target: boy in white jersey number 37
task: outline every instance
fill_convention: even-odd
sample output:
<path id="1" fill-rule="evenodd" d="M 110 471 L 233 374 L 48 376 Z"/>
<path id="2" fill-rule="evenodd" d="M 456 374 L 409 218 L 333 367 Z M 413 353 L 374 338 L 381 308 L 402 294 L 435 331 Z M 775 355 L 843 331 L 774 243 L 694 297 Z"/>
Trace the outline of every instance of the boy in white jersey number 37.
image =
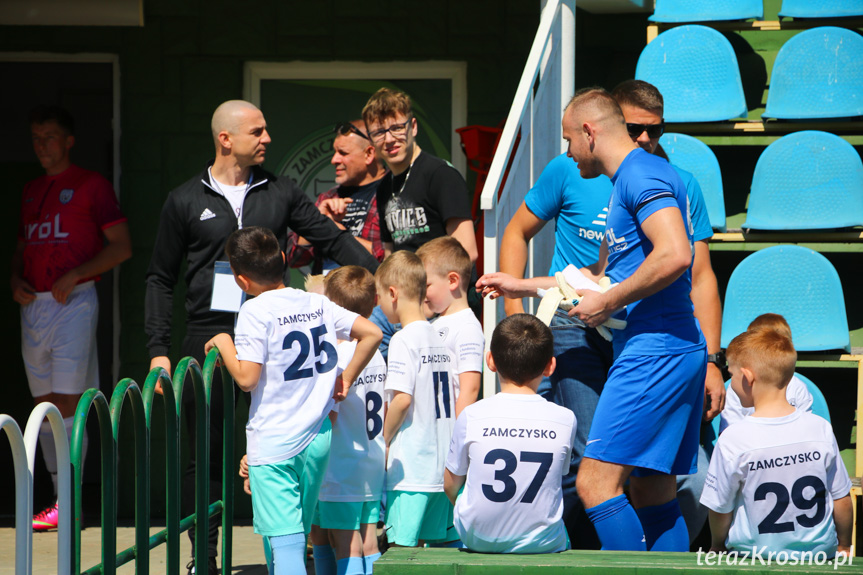
<path id="1" fill-rule="evenodd" d="M 787 402 L 785 389 L 793 374 L 797 357 L 791 339 L 777 330 L 747 330 L 734 338 L 726 350 L 733 386 L 744 407 L 755 407 L 753 414 L 728 427 L 718 439 L 710 464 L 701 503 L 710 509 L 711 547 L 713 551 L 735 551 L 739 553 L 777 552 L 793 559 L 807 553 L 824 558 L 851 551 L 852 506 L 849 494 L 851 485 L 829 422 L 820 417 L 794 408 Z"/>
<path id="2" fill-rule="evenodd" d="M 549 402 L 535 393 L 542 377 L 551 375 L 555 366 L 551 330 L 533 315 L 517 314 L 504 319 L 495 329 L 486 359 L 488 368 L 499 373 L 501 390 L 499 394 L 465 407 L 456 422 L 445 471 L 445 491 L 455 506 L 455 528 L 464 544 L 473 551 L 501 553 L 543 553 L 563 551 L 570 547 L 562 519 L 563 508 L 561 477 L 568 473 L 572 446 L 576 431 L 576 421 L 572 411 Z"/>
<path id="3" fill-rule="evenodd" d="M 214 345 L 219 348 L 224 363 L 239 388 L 252 394 L 246 433 L 255 532 L 268 538 L 273 552 L 275 575 L 305 572 L 305 534 L 318 493 L 304 493 L 308 484 L 320 486 L 320 481 L 300 481 L 307 467 L 325 470 L 327 461 L 311 462 L 312 454 L 327 453 L 330 436 L 329 414 L 336 400 L 345 399 L 347 383 L 354 381 L 373 356 L 382 338 L 380 330 L 369 321 L 332 303 L 325 297 L 284 287 L 284 255 L 274 234 L 269 230 L 257 226 L 237 230 L 228 238 L 225 249 L 236 281 L 245 293 L 256 297 L 245 302 L 239 312 L 235 333 L 236 346 L 228 334 L 219 334 L 205 345 L 208 352 Z M 358 341 L 351 361 L 340 374 L 337 370 L 337 339 Z"/>

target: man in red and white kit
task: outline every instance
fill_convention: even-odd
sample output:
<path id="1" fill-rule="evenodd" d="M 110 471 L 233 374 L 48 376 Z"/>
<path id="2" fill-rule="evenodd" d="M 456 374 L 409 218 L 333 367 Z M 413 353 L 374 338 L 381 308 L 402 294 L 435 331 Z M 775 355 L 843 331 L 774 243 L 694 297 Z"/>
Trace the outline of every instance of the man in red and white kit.
<path id="1" fill-rule="evenodd" d="M 28 380 L 35 404 L 48 401 L 56 405 L 64 419 L 67 434 L 71 435 L 74 412 L 80 397 L 87 388 L 98 387 L 96 334 L 98 303 L 94 282 L 103 274 L 131 256 L 131 243 L 128 227 L 110 183 L 100 175 L 73 165 L 69 156 L 75 141 L 73 120 L 68 112 L 56 106 L 36 108 L 30 115 L 33 148 L 46 174 L 28 183 L 23 192 L 17 246 L 12 263 L 11 286 L 14 300 L 21 305 L 22 352 Z M 57 496 L 57 458 L 52 433 L 46 420 L 39 433 L 47 469 L 51 474 Z M 33 517 L 33 530 L 45 530 L 58 527 L 56 503 Z M 85 434 L 84 451 L 85 456 L 87 443 Z"/>

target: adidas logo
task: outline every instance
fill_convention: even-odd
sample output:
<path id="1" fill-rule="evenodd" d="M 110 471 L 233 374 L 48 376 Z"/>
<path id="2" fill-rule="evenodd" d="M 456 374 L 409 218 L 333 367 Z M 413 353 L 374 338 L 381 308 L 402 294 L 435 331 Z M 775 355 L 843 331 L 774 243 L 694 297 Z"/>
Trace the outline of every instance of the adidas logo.
<path id="1" fill-rule="evenodd" d="M 205 208 L 200 217 L 200 221 L 203 221 L 217 217 L 216 216 L 216 214 L 212 212 L 209 208 Z"/>

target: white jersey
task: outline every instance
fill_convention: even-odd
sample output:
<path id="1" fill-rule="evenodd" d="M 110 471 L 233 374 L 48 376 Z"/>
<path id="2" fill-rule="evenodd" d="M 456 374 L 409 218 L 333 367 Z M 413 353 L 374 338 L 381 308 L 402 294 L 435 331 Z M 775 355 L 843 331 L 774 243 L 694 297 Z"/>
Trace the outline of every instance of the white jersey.
<path id="1" fill-rule="evenodd" d="M 400 491 L 443 492 L 443 470 L 455 419 L 455 405 L 453 387 L 452 360 L 443 342 L 432 324 L 424 321 L 414 321 L 392 336 L 388 353 L 388 374 L 385 388 L 390 400 L 395 390 L 412 395 L 412 402 L 402 426 L 391 442 L 387 464 L 387 489 Z"/>
<path id="2" fill-rule="evenodd" d="M 384 385 L 387 373 L 386 362 L 377 350 L 366 367 L 351 385 L 346 399 L 338 404 L 338 417 L 332 429 L 329 462 L 324 480 L 320 488 L 319 500 L 333 502 L 352 502 L 381 500 L 384 485 L 385 465 L 385 443 L 383 435 L 383 409 Z M 353 357 L 356 347 L 355 340 L 338 344 L 339 371 L 343 371 Z"/>
<path id="3" fill-rule="evenodd" d="M 771 550 L 826 552 L 829 558 L 835 553 L 838 542 L 832 515 L 834 500 L 849 495 L 851 484 L 830 425 L 825 419 L 796 409 L 791 415 L 775 418 L 759 418 L 748 416 L 725 431 L 718 439 L 709 467 L 701 502 L 707 507 L 721 513 L 735 513 L 726 544 L 729 549 L 750 550 L 754 546 Z"/>
<path id="4" fill-rule="evenodd" d="M 322 296 L 290 288 L 266 291 L 243 304 L 239 312 L 235 332 L 235 343 L 239 360 L 263 364 L 258 386 L 252 391 L 248 422 L 246 427 L 248 461 L 251 466 L 283 461 L 300 453 L 312 441 L 333 405 L 333 394 L 338 362 L 337 339 L 350 339 L 350 332 L 358 315 L 343 309 Z"/>
<path id="5" fill-rule="evenodd" d="M 461 539 L 469 549 L 481 552 L 512 553 L 540 553 L 565 551 L 567 538 L 562 518 L 563 508 L 561 477 L 569 472 L 572 445 L 575 438 L 577 422 L 572 411 L 547 401 L 540 396 L 500 393 L 464 408 L 456 423 L 446 466 L 453 474 L 466 477 L 465 487 L 454 507 L 454 525 Z"/>
<path id="6" fill-rule="evenodd" d="M 456 399 L 460 391 L 459 374 L 466 372 L 482 372 L 485 341 L 482 327 L 472 310 L 468 308 L 447 316 L 438 317 L 432 324 L 442 338 L 453 359 L 454 367 L 454 379 L 453 386 Z"/>
<path id="7" fill-rule="evenodd" d="M 742 406 L 739 397 L 730 385 L 728 386 L 726 396 L 726 402 L 724 407 L 720 414 L 720 425 L 719 432 L 722 433 L 728 426 L 741 420 L 754 412 L 754 407 L 747 408 Z M 802 411 L 812 411 L 813 398 L 806 385 L 801 379 L 794 375 L 786 387 L 786 398 L 789 404 Z"/>

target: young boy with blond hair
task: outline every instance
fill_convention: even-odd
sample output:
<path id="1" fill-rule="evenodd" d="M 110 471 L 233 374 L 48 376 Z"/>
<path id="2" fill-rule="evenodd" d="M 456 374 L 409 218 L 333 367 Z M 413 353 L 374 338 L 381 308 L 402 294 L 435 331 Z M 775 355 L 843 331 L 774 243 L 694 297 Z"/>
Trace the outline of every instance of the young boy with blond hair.
<path id="1" fill-rule="evenodd" d="M 427 317 L 439 316 L 432 323 L 443 339 L 453 360 L 454 381 L 453 386 L 456 398 L 455 411 L 456 418 L 464 408 L 477 400 L 480 388 L 483 356 L 485 342 L 482 327 L 468 304 L 468 293 L 472 264 L 466 251 L 457 240 L 449 236 L 443 236 L 430 241 L 419 248 L 416 253 L 423 263 L 427 277 L 427 287 L 424 310 Z"/>
<path id="2" fill-rule="evenodd" d="M 753 408 L 747 408 L 742 406 L 739 398 L 732 388 L 728 388 L 726 396 L 726 403 L 720 414 L 720 425 L 719 432 L 721 433 L 730 425 L 753 413 Z M 801 379 L 793 375 L 786 389 L 786 398 L 791 405 L 803 411 L 812 411 L 813 397 L 806 385 Z M 774 331 L 785 336 L 790 340 L 792 338 L 789 324 L 782 315 L 773 313 L 766 313 L 756 317 L 749 325 L 746 331 L 765 330 Z"/>
<path id="3" fill-rule="evenodd" d="M 387 464 L 387 508 L 386 525 L 388 542 L 399 546 L 416 546 L 423 540 L 442 540 L 446 535 L 449 504 L 443 491 L 443 470 L 454 421 L 454 401 L 452 361 L 444 343 L 433 326 L 427 321 L 422 308 L 426 290 L 426 274 L 421 261 L 414 253 L 402 250 L 390 255 L 378 269 L 375 276 L 379 306 L 390 323 L 402 323 L 402 329 L 392 336 L 389 347 L 387 380 L 385 386 L 388 402 L 384 425 L 384 438 L 389 449 Z"/>
<path id="4" fill-rule="evenodd" d="M 786 388 L 794 372 L 797 354 L 789 337 L 773 329 L 754 329 L 733 338 L 726 352 L 732 377 L 731 385 L 745 407 L 754 407 L 753 414 L 727 428 L 718 440 L 710 464 L 701 502 L 709 509 L 713 551 L 788 553 L 791 559 L 804 553 L 834 555 L 838 552 L 850 553 L 852 526 L 851 484 L 830 425 L 824 418 L 793 408 L 786 399 Z"/>
<path id="5" fill-rule="evenodd" d="M 379 351 L 375 351 L 373 358 L 350 386 L 345 400 L 335 406 L 339 415 L 333 425 L 328 467 L 319 493 L 318 511 L 314 524 L 327 531 L 335 547 L 335 572 L 339 575 L 371 575 L 373 562 L 380 557 L 376 531 L 385 477 L 385 445 L 383 436 L 384 388 L 387 373 L 386 364 Z M 375 305 L 376 291 L 374 276 L 364 268 L 350 265 L 335 269 L 327 275 L 324 285 L 326 297 L 336 304 L 365 318 L 370 316 Z M 340 340 L 338 346 L 338 369 L 342 370 L 348 365 L 356 350 L 357 341 Z M 327 550 L 314 547 L 316 573 L 325 573 L 322 564 Z"/>
<path id="6" fill-rule="evenodd" d="M 329 413 L 335 401 L 344 399 L 348 382 L 354 381 L 374 355 L 381 338 L 381 331 L 367 320 L 334 304 L 324 297 L 285 287 L 283 282 L 284 254 L 273 231 L 255 226 L 237 230 L 228 238 L 225 249 L 236 281 L 244 292 L 255 297 L 245 302 L 239 310 L 234 340 L 226 333 L 219 334 L 206 343 L 206 351 L 218 346 L 225 366 L 241 390 L 252 392 L 247 432 L 247 455 L 255 532 L 268 538 L 273 554 L 276 575 L 305 572 L 305 530 L 310 521 L 320 482 L 308 481 L 303 477 L 309 468 L 325 469 L 330 435 Z M 340 374 L 337 370 L 337 339 L 358 339 L 356 350 L 350 362 Z"/>

